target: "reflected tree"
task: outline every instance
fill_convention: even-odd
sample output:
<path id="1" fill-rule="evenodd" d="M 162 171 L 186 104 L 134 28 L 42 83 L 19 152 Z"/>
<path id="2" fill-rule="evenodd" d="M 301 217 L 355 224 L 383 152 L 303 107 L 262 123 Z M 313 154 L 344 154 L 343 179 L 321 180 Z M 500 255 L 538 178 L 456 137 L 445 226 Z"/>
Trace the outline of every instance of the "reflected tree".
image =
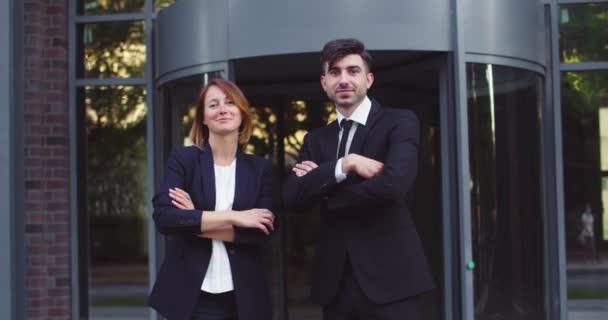
<path id="1" fill-rule="evenodd" d="M 143 77 L 146 60 L 146 50 L 144 42 L 145 36 L 143 22 L 139 21 L 134 22 L 129 21 L 127 22 L 117 22 L 90 24 L 84 25 L 82 31 L 82 35 L 84 42 L 84 75 L 88 78 L 118 78 Z"/>
<path id="2" fill-rule="evenodd" d="M 155 0 L 155 5 L 154 3 L 155 9 L 157 11 L 167 7 L 176 1 L 174 0 Z"/>
<path id="3" fill-rule="evenodd" d="M 143 256 L 143 225 L 142 220 L 146 218 L 146 204 L 148 200 L 146 194 L 146 120 L 145 93 L 143 87 L 98 87 L 85 89 L 87 152 L 86 164 L 87 172 L 86 186 L 87 190 L 87 212 L 91 220 L 92 259 L 99 261 L 116 261 L 121 259 L 131 259 Z M 122 254 L 116 256 L 116 248 L 121 248 Z"/>
<path id="4" fill-rule="evenodd" d="M 110 14 L 115 13 L 123 13 L 138 12 L 143 11 L 145 0 L 80 0 L 79 3 L 79 7 L 80 13 L 83 13 L 89 15 Z"/>
<path id="5" fill-rule="evenodd" d="M 593 61 L 608 60 L 608 3 L 592 3 L 588 4 L 582 4 L 564 5 L 560 7 L 560 42 L 561 60 L 568 63 L 574 63 L 586 61 Z"/>

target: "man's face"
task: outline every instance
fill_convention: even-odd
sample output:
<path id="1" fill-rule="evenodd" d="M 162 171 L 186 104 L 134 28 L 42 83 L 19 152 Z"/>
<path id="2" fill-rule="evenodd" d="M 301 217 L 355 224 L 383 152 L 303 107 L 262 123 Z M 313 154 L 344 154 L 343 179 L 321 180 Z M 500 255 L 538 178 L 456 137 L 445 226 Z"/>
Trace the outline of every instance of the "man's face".
<path id="1" fill-rule="evenodd" d="M 371 86 L 374 79 L 373 74 L 369 73 L 363 60 L 360 55 L 354 54 L 350 54 L 339 60 L 332 66 L 325 65 L 325 74 L 321 76 L 321 84 L 328 97 L 334 102 L 336 106 L 346 109 L 358 106 L 366 95 L 367 91 Z"/>

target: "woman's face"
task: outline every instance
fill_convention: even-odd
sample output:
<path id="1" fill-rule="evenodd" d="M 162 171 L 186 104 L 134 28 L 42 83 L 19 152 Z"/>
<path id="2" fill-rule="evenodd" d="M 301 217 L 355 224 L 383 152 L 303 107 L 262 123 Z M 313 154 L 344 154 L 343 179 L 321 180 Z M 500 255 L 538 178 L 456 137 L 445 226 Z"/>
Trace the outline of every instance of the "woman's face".
<path id="1" fill-rule="evenodd" d="M 242 117 L 240 109 L 234 103 L 222 90 L 215 86 L 210 86 L 206 93 L 204 101 L 204 124 L 208 127 L 210 135 L 226 135 L 236 133 L 238 133 L 242 121 Z"/>

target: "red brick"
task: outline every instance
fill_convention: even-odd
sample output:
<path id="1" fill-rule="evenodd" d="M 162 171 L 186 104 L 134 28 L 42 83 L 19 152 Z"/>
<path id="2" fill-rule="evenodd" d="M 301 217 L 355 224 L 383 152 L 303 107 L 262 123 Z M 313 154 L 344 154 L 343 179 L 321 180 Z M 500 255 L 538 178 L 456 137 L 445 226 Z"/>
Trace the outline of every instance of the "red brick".
<path id="1" fill-rule="evenodd" d="M 50 308 L 48 314 L 53 317 L 63 317 L 67 316 L 67 312 L 66 308 Z"/>

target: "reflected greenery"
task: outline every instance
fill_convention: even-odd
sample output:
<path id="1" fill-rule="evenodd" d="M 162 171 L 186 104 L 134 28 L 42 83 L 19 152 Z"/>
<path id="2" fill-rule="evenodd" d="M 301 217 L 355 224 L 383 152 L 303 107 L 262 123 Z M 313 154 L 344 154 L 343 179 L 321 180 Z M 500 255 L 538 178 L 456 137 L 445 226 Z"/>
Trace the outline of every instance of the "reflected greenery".
<path id="1" fill-rule="evenodd" d="M 608 205 L 602 198 L 602 179 L 608 177 L 608 168 L 602 169 L 602 162 L 606 162 L 607 154 L 602 153 L 602 148 L 606 149 L 606 141 L 601 140 L 601 128 L 608 126 L 600 116 L 608 107 L 608 71 L 595 71 L 593 72 L 567 72 L 562 74 L 562 110 L 564 177 L 564 186 L 566 225 L 566 243 L 568 250 L 568 263 L 577 262 L 583 258 L 587 259 L 592 257 L 583 257 L 583 248 L 578 238 L 581 228 L 581 215 L 586 205 L 590 205 L 591 210 L 595 217 L 594 221 L 595 239 L 596 248 L 601 249 L 600 243 L 603 235 L 607 232 L 608 227 L 601 225 L 606 223 L 606 209 Z"/>
<path id="2" fill-rule="evenodd" d="M 87 142 L 86 155 L 86 167 L 87 213 L 90 220 L 91 236 L 91 259 L 95 262 L 105 261 L 109 262 L 141 260 L 145 255 L 145 228 L 147 198 L 146 193 L 146 120 L 145 93 L 143 87 L 87 87 L 84 91 Z"/>
<path id="3" fill-rule="evenodd" d="M 158 11 L 169 6 L 170 5 L 176 1 L 174 0 L 154 0 L 154 7 L 156 11 Z"/>
<path id="4" fill-rule="evenodd" d="M 145 37 L 143 21 L 128 21 L 126 22 L 116 22 L 89 24 L 81 26 L 80 30 L 83 42 L 83 47 L 84 65 L 80 68 L 79 76 L 89 78 L 118 78 L 143 77 L 145 68 L 146 58 L 146 48 L 144 42 Z"/>
<path id="5" fill-rule="evenodd" d="M 80 0 L 78 3 L 78 14 L 94 15 L 105 14 L 122 13 L 126 13 L 141 12 L 144 8 L 145 0 Z"/>
<path id="6" fill-rule="evenodd" d="M 249 153 L 250 153 L 274 159 L 277 151 L 276 149 L 277 145 L 277 117 L 275 112 L 271 106 L 263 106 L 257 107 L 251 107 L 252 125 L 252 134 L 248 144 L 245 149 Z M 276 158 L 274 162 L 276 163 Z"/>
<path id="7" fill-rule="evenodd" d="M 575 63 L 589 61 L 595 61 L 608 60 L 608 3 L 590 3 L 586 4 L 582 4 L 560 5 L 560 23 L 559 27 L 560 37 L 560 60 L 567 63 Z"/>

